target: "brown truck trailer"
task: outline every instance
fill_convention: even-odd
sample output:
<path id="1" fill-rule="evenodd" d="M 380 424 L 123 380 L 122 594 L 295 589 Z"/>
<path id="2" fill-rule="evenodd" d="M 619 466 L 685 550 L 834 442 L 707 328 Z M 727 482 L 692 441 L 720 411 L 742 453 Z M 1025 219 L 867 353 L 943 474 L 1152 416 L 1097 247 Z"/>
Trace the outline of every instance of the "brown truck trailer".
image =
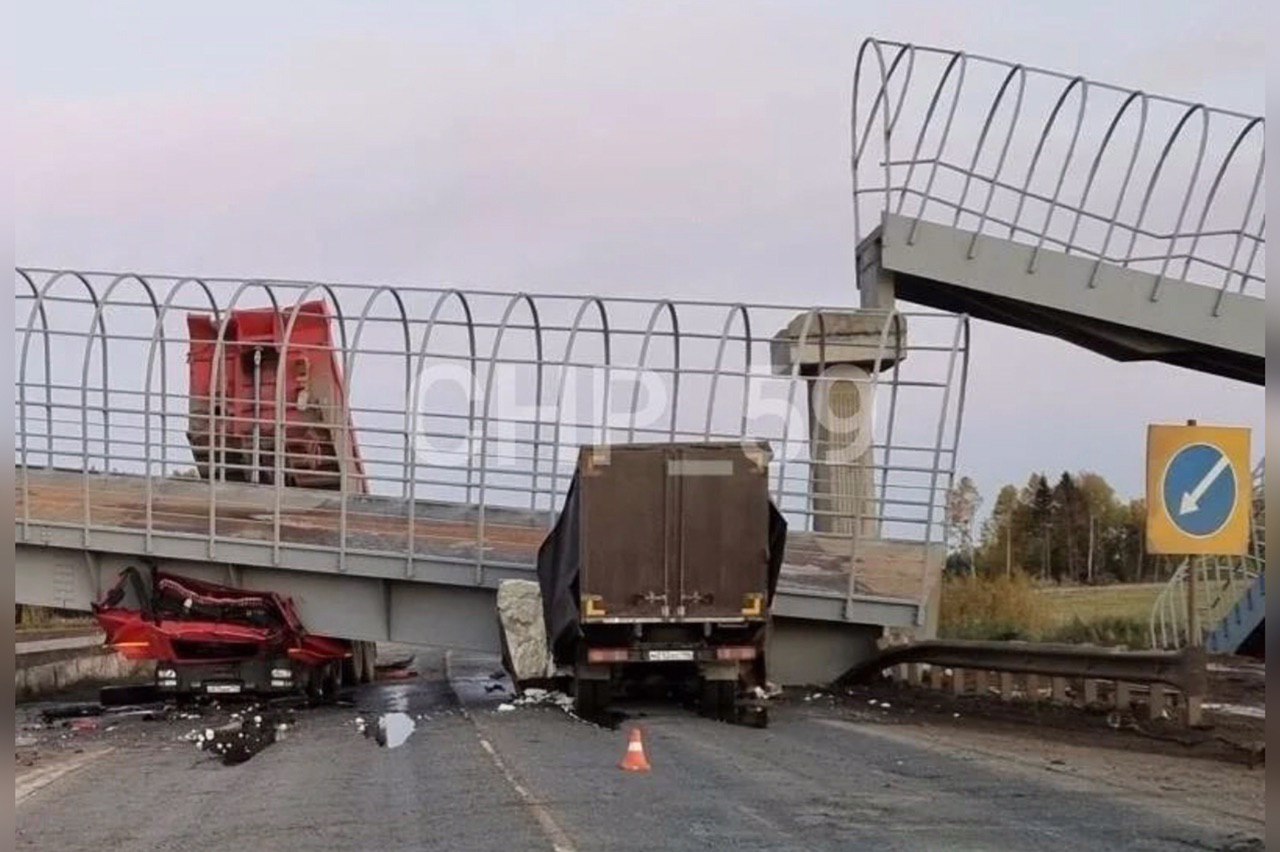
<path id="1" fill-rule="evenodd" d="M 548 639 L 557 665 L 572 668 L 577 712 L 589 716 L 601 714 L 617 691 L 656 676 L 668 683 L 695 687 L 703 715 L 725 720 L 736 719 L 742 689 L 765 680 L 765 648 L 773 595 L 782 561 L 787 525 L 769 498 L 767 481 L 771 450 L 765 442 L 714 444 L 644 444 L 591 446 L 580 449 L 577 469 L 557 524 L 540 549 L 538 567 Z"/>

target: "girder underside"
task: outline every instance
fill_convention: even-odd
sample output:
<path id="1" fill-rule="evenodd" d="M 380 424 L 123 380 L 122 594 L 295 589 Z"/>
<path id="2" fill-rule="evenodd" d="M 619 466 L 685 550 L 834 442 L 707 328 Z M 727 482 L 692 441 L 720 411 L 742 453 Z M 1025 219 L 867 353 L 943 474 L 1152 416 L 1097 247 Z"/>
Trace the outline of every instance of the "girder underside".
<path id="1" fill-rule="evenodd" d="M 894 298 L 1054 336 L 1120 361 L 1152 360 L 1259 385 L 1265 383 L 1265 305 L 1263 299 L 1107 263 L 1082 255 L 1067 254 L 903 216 L 885 214 L 882 227 L 864 242 L 863 255 L 878 268 Z"/>

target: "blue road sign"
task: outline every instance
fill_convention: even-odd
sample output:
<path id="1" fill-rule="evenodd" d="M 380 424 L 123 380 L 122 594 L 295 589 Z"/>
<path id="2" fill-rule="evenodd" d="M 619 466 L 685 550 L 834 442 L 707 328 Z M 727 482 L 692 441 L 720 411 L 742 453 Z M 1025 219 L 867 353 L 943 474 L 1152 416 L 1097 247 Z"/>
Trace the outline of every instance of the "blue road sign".
<path id="1" fill-rule="evenodd" d="M 1237 498 L 1236 472 L 1223 450 L 1210 444 L 1198 443 L 1183 447 L 1173 455 L 1165 470 L 1161 489 L 1165 507 L 1171 520 L 1179 530 L 1190 536 L 1205 537 L 1218 533 L 1233 515 Z"/>

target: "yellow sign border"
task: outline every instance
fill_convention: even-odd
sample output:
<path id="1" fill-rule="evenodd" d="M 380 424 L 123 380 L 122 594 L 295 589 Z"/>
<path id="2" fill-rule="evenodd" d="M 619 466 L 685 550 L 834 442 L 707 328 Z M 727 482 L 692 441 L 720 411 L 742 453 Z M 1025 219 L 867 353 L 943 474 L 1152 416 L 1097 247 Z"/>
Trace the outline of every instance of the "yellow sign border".
<path id="1" fill-rule="evenodd" d="M 1146 545 L 1148 553 L 1162 555 L 1246 555 L 1249 545 L 1252 493 L 1250 454 L 1250 428 L 1240 427 L 1164 424 L 1152 424 L 1148 426 L 1147 447 L 1147 482 Z M 1198 444 L 1216 446 L 1227 457 L 1236 481 L 1237 499 L 1232 514 L 1217 532 L 1207 536 L 1195 536 L 1181 530 L 1173 521 L 1163 497 L 1163 482 L 1165 473 L 1174 456 L 1184 448 Z"/>

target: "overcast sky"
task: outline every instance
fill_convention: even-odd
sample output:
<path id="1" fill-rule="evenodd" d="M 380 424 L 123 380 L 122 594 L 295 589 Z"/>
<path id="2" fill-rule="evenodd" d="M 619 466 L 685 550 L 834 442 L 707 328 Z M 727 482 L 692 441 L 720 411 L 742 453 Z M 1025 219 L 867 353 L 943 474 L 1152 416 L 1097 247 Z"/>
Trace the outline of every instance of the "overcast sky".
<path id="1" fill-rule="evenodd" d="M 968 50 L 1260 115 L 1264 107 L 1265 10 L 1261 3 L 1156 2 L 774 3 L 335 3 L 26 3 L 17 7 L 16 254 L 19 264 L 184 273 L 456 285 L 480 288 L 857 305 L 852 276 L 848 106 L 856 45 L 869 35 Z M 975 327 L 969 405 L 959 461 L 990 503 L 1002 482 L 1022 483 L 1033 469 L 1100 471 L 1126 496 L 1141 495 L 1146 424 L 1187 420 L 1253 426 L 1256 457 L 1263 447 L 1263 391 L 1258 388 L 1160 365 L 1117 364 L 1053 339 L 979 322 Z"/>

